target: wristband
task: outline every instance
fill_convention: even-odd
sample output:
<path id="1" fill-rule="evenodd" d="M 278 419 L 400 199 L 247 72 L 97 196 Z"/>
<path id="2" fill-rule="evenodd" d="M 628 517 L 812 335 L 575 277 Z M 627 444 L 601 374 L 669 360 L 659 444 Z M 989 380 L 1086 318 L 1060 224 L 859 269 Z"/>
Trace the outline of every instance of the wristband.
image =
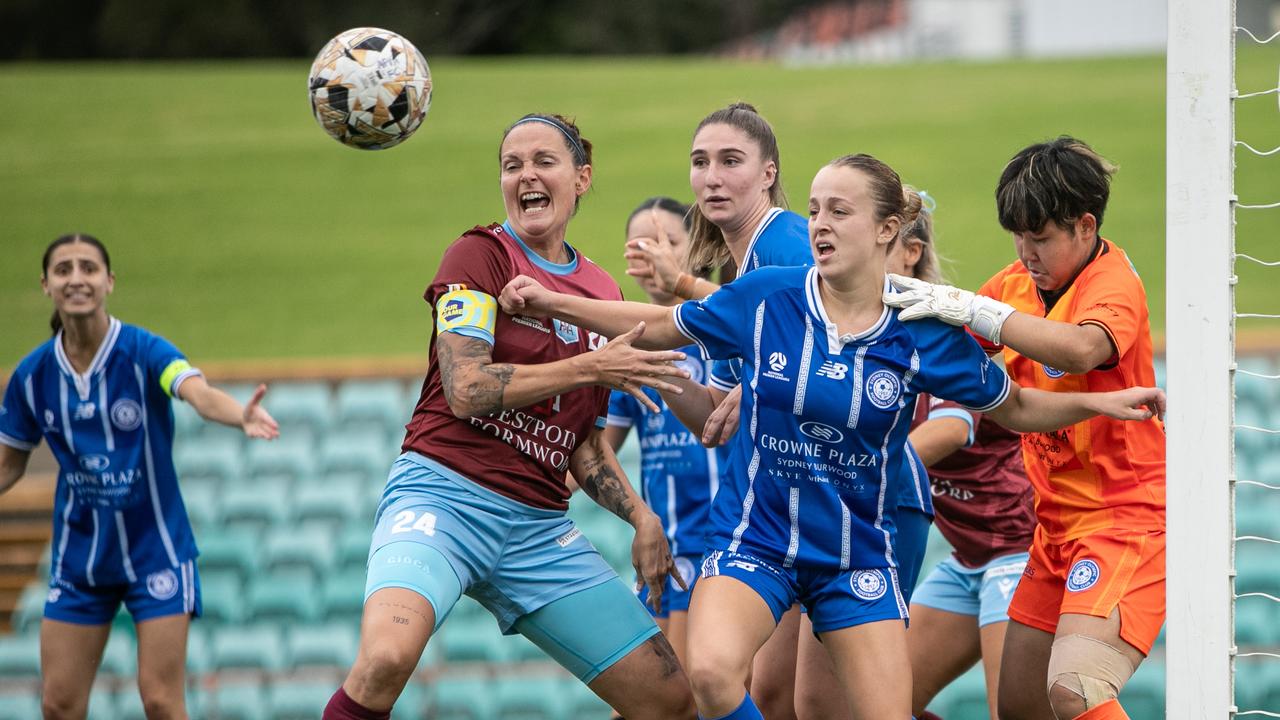
<path id="1" fill-rule="evenodd" d="M 1000 336 L 1002 327 L 1007 318 L 1016 311 L 1011 305 L 980 295 L 974 297 L 970 305 L 972 317 L 968 324 L 975 333 L 996 345 L 1001 345 Z"/>
<path id="2" fill-rule="evenodd" d="M 672 292 L 677 296 L 687 300 L 693 299 L 696 282 L 696 278 L 689 273 L 683 272 L 679 275 Z"/>

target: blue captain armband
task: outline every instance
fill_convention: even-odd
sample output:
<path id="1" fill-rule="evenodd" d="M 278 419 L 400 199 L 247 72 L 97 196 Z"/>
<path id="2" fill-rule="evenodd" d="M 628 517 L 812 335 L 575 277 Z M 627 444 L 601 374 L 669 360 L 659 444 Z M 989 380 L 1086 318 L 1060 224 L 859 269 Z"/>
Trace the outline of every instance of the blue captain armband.
<path id="1" fill-rule="evenodd" d="M 460 289 L 447 292 L 439 298 L 436 305 L 437 313 L 437 333 L 451 332 L 485 341 L 490 345 L 494 344 L 494 332 L 496 320 L 497 303 L 495 298 L 487 294 L 471 290 Z"/>

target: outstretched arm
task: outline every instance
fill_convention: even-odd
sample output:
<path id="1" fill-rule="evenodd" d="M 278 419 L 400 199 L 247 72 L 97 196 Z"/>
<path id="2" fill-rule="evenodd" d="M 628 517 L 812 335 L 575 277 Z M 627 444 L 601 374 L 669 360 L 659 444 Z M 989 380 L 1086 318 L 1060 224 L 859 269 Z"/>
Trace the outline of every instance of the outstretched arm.
<path id="1" fill-rule="evenodd" d="M 1074 324 L 1047 319 L 1015 311 L 1004 323 L 1000 333 L 1001 342 L 1021 354 L 1033 360 L 1072 374 L 1086 373 L 1105 363 L 1116 355 L 1116 350 L 1107 333 L 1101 326 L 1094 324 Z"/>
<path id="2" fill-rule="evenodd" d="M 570 461 L 570 470 L 580 486 L 597 504 L 615 514 L 636 528 L 632 549 L 633 565 L 641 581 L 649 587 L 651 602 L 656 609 L 660 608 L 661 597 L 666 578 L 671 575 L 683 586 L 683 581 L 674 570 L 674 563 L 660 520 L 638 495 L 626 478 L 602 431 L 596 429 L 574 453 Z"/>
<path id="3" fill-rule="evenodd" d="M 1113 392 L 1083 393 L 1061 393 L 1021 387 L 1012 382 L 1010 392 L 1004 403 L 987 413 L 993 420 L 1010 429 L 1019 432 L 1044 432 L 1061 429 L 1098 415 L 1105 415 L 1114 419 L 1143 421 L 1155 417 L 1163 418 L 1166 401 L 1165 392 L 1158 388 L 1135 387 Z"/>
<path id="4" fill-rule="evenodd" d="M 635 347 L 657 350 L 673 349 L 687 344 L 692 341 L 677 330 L 671 308 L 644 303 L 592 299 L 549 291 L 531 278 L 521 275 L 511 280 L 501 293 L 499 302 L 503 312 L 538 317 L 554 317 L 608 337 L 620 336 L 641 323 L 645 326 L 642 336 L 635 338 Z"/>
<path id="5" fill-rule="evenodd" d="M 668 351 L 653 352 L 638 350 L 631 345 L 644 331 L 644 326 L 637 326 L 619 336 L 597 351 L 584 353 L 556 362 L 527 365 L 492 362 L 492 345 L 483 340 L 451 332 L 440 333 L 435 342 L 444 396 L 455 416 L 462 418 L 488 415 L 507 409 L 525 407 L 575 389 L 591 385 L 603 385 L 626 392 L 656 412 L 657 408 L 641 390 L 643 385 L 679 393 L 666 379 L 686 377 L 688 373 L 670 363 L 685 358 L 684 353 Z"/>
<path id="6" fill-rule="evenodd" d="M 263 383 L 258 386 L 249 402 L 242 406 L 239 402 L 223 391 L 207 383 L 202 375 L 192 375 L 179 385 L 177 395 L 192 406 L 203 419 L 242 429 L 249 438 L 274 439 L 279 436 L 278 424 L 260 404 L 267 388 Z"/>
<path id="7" fill-rule="evenodd" d="M 12 487 L 25 473 L 30 456 L 30 452 L 15 448 L 8 445 L 0 444 L 0 495 Z"/>

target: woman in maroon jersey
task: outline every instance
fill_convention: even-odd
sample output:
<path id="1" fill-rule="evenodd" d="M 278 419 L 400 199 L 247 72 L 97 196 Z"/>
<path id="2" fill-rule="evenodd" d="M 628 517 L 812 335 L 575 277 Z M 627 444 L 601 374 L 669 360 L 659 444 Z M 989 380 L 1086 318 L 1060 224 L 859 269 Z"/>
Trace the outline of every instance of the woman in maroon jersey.
<path id="1" fill-rule="evenodd" d="M 499 312 L 495 298 L 510 279 L 527 274 L 562 292 L 599 299 L 622 299 L 617 283 L 565 241 L 567 226 L 592 179 L 591 146 L 572 121 L 556 115 L 526 115 L 506 130 L 498 153 L 506 222 L 471 229 L 449 247 L 425 296 L 435 311 L 429 369 L 399 456 L 394 464 L 381 502 L 371 545 L 359 654 L 354 666 L 325 709 L 324 719 L 386 719 L 430 639 L 463 592 L 492 611 L 504 634 L 523 633 L 629 719 L 696 717 L 688 682 L 670 646 L 637 599 L 565 515 L 569 493 L 564 482 L 568 471 L 594 500 L 634 526 L 633 564 L 657 603 L 674 564 L 660 521 L 631 488 L 602 432 L 610 388 L 626 391 L 656 411 L 640 387 L 674 390 L 663 378 L 688 377 L 671 363 L 685 358 L 679 352 L 644 352 L 630 347 L 643 325 L 611 341 L 573 325 Z"/>
<path id="2" fill-rule="evenodd" d="M 938 693 L 980 659 L 983 665 L 991 717 L 996 717 L 997 688 L 1009 603 L 1025 566 L 1035 524 L 1033 492 L 1023 467 L 1019 435 L 954 402 L 919 396 L 910 440 L 930 474 L 936 525 L 955 551 L 930 572 L 910 596 L 910 628 L 907 635 L 912 667 L 912 711 L 915 718 L 938 720 L 924 709 Z M 800 633 L 796 696 L 797 716 L 802 720 L 848 716 L 843 695 L 832 690 L 835 679 L 827 653 L 820 646 L 806 617 Z M 932 203 L 923 192 L 924 209 L 914 224 L 906 226 L 886 261 L 886 271 L 935 283 L 941 282 L 939 263 L 933 241 Z"/>

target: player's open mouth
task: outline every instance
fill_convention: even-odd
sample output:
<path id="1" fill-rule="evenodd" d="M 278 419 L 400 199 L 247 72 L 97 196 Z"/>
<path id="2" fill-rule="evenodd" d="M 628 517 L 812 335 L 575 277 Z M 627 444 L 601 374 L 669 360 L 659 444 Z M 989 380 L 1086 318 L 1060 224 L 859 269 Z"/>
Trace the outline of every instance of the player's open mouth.
<path id="1" fill-rule="evenodd" d="M 540 192 L 527 192 L 520 195 L 520 202 L 521 208 L 524 212 L 531 213 L 540 212 L 548 207 L 550 203 L 550 197 Z"/>
<path id="2" fill-rule="evenodd" d="M 818 241 L 815 245 L 815 258 L 820 259 L 824 259 L 834 253 L 834 246 L 830 243 L 826 241 Z"/>

